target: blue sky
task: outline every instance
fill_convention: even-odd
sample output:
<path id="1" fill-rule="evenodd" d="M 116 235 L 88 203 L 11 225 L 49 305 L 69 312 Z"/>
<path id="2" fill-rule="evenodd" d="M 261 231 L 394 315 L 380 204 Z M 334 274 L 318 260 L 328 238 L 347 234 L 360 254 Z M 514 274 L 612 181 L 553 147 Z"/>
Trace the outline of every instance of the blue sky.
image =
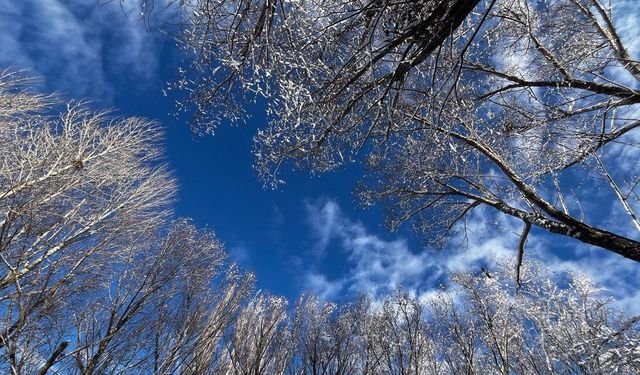
<path id="1" fill-rule="evenodd" d="M 166 82 L 173 80 L 182 57 L 169 36 L 156 30 L 163 25 L 156 19 L 148 32 L 132 7 L 124 6 L 125 16 L 117 0 L 98 6 L 94 0 L 25 0 L 5 3 L 0 8 L 0 65 L 25 69 L 40 78 L 40 90 L 61 92 L 65 97 L 92 99 L 96 108 L 114 107 L 118 114 L 156 119 L 166 128 L 167 161 L 177 177 L 180 187 L 176 209 L 176 215 L 191 217 L 198 225 L 212 228 L 224 243 L 232 259 L 257 275 L 258 287 L 295 299 L 302 292 L 311 290 L 327 300 L 342 300 L 365 292 L 379 296 L 399 286 L 427 295 L 435 289 L 447 271 L 474 268 L 501 258 L 514 259 L 520 225 L 488 211 L 475 212 L 471 221 L 468 248 L 438 250 L 426 249 L 407 226 L 394 235 L 384 230 L 382 210 L 378 208 L 366 210 L 359 208 L 351 190 L 360 172 L 357 164 L 330 174 L 311 176 L 306 172 L 290 172 L 284 175 L 287 183 L 276 191 L 263 189 L 252 168 L 251 139 L 257 128 L 266 124 L 260 103 L 250 107 L 252 117 L 244 127 L 221 126 L 213 135 L 193 139 L 184 119 L 173 118 L 175 96 L 163 94 Z M 534 230 L 528 244 L 528 254 L 536 254 L 549 265 L 560 269 L 581 270 L 612 291 L 619 305 L 640 313 L 640 267 L 633 262 L 558 236 L 550 236 Z M 622 20 L 627 26 L 638 22 L 638 12 L 627 12 Z M 624 31 L 629 36 L 637 35 L 632 29 Z M 159 12 L 162 4 L 158 0 L 156 7 Z"/>

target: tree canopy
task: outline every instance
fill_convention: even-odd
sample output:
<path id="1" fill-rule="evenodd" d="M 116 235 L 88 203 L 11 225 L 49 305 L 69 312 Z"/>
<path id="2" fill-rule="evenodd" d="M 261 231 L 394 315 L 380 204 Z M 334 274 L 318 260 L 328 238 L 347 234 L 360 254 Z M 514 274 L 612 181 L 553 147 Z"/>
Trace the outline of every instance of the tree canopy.
<path id="1" fill-rule="evenodd" d="M 163 128 L 153 121 L 94 110 L 89 103 L 34 92 L 31 80 L 16 71 L 0 70 L 0 372 L 13 375 L 78 374 L 292 375 L 555 374 L 640 374 L 640 318 L 617 310 L 599 287 L 583 274 L 547 269 L 544 264 L 523 257 L 528 234 L 534 227 L 640 261 L 639 221 L 640 190 L 640 62 L 617 17 L 621 0 L 608 5 L 600 0 L 349 0 L 182 0 L 175 2 L 184 13 L 179 43 L 196 57 L 173 87 L 186 93 L 183 110 L 194 110 L 193 130 L 212 132 L 223 119 L 243 121 L 245 101 L 265 97 L 270 122 L 255 135 L 256 171 L 268 187 L 283 183 L 279 170 L 291 167 L 325 172 L 356 161 L 367 167 L 356 192 L 364 205 L 386 203 L 391 229 L 407 222 L 432 242 L 441 243 L 465 230 L 465 220 L 473 210 L 487 208 L 522 224 L 515 280 L 511 265 L 498 260 L 487 269 L 456 271 L 436 289 L 396 291 L 384 296 L 362 296 L 339 305 L 307 293 L 294 302 L 255 288 L 253 275 L 230 261 L 216 234 L 172 213 L 177 183 L 163 161 Z M 614 201 L 611 214 L 601 212 Z"/>
<path id="2" fill-rule="evenodd" d="M 640 262 L 640 222 L 636 213 L 639 201 L 638 147 L 640 62 L 633 56 L 616 20 L 616 1 L 609 5 L 598 0 L 370 1 L 281 1 L 196 0 L 181 2 L 185 17 L 180 43 L 195 54 L 195 62 L 182 70 L 183 76 L 174 86 L 185 93 L 184 107 L 195 112 L 192 125 L 198 131 L 212 131 L 222 118 L 243 120 L 243 99 L 265 96 L 270 122 L 255 135 L 256 170 L 266 184 L 274 186 L 283 182 L 277 172 L 289 166 L 324 172 L 354 161 L 363 161 L 368 168 L 358 192 L 365 205 L 386 201 L 391 229 L 409 220 L 428 239 L 439 242 L 464 225 L 464 218 L 475 208 L 485 206 L 522 222 L 521 255 L 531 226 L 582 241 Z M 612 200 L 616 225 L 608 225 L 599 207 L 607 207 Z"/>
<path id="3" fill-rule="evenodd" d="M 211 231 L 197 228 L 189 219 L 174 219 L 171 211 L 177 183 L 162 162 L 162 129 L 152 121 L 93 110 L 85 103 L 32 92 L 29 80 L 13 71 L 0 71 L 0 372 L 12 374 L 283 374 L 553 374 L 558 373 L 633 374 L 640 371 L 640 319 L 614 310 L 597 286 L 581 273 L 555 273 L 534 262 L 518 262 L 527 271 L 513 280 L 510 264 L 451 274 L 451 282 L 427 294 L 401 290 L 375 301 L 366 296 L 340 306 L 305 294 L 290 308 L 287 299 L 254 289 L 254 277 L 228 261 L 222 245 Z M 593 192 L 576 190 L 585 184 L 606 187 L 634 228 L 638 173 L 635 168 L 611 168 L 622 159 L 635 157 L 637 65 L 616 34 L 609 11 L 574 2 L 535 3 L 471 2 L 337 4 L 331 2 L 217 3 L 181 2 L 193 19 L 182 40 L 201 54 L 181 83 L 199 108 L 194 126 L 211 126 L 209 112 L 218 105 L 239 120 L 240 96 L 266 95 L 274 121 L 256 136 L 257 167 L 265 181 L 278 184 L 277 169 L 289 160 L 321 172 L 363 157 L 370 167 L 360 192 L 365 203 L 390 199 L 392 226 L 411 219 L 423 233 L 443 239 L 470 210 L 485 205 L 525 222 L 520 250 L 532 225 L 612 250 L 633 259 L 636 241 L 585 222 L 578 201 Z M 552 11 L 564 22 L 549 20 L 542 11 Z M 572 29 L 593 31 L 583 38 Z M 508 58 L 521 51 L 521 60 Z"/>

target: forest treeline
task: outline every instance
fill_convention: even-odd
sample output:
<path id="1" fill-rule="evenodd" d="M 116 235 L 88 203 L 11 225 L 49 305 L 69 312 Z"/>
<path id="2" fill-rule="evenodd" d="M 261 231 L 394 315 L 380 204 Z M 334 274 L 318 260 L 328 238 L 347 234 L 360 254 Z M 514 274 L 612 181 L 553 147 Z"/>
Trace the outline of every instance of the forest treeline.
<path id="1" fill-rule="evenodd" d="M 35 94 L 29 88 L 30 81 L 16 72 L 4 71 L 0 80 L 0 369 L 5 374 L 314 374 L 633 374 L 640 372 L 640 317 L 630 317 L 615 311 L 596 285 L 580 274 L 556 274 L 531 261 L 517 284 L 510 264 L 487 271 L 452 274 L 450 283 L 426 297 L 400 290 L 377 301 L 364 296 L 353 302 L 336 305 L 307 294 L 294 303 L 255 288 L 253 275 L 242 271 L 227 260 L 222 246 L 211 231 L 198 228 L 187 219 L 173 219 L 170 211 L 176 185 L 161 162 L 161 128 L 145 119 L 117 117 L 88 109 L 82 102 L 65 102 L 55 96 Z"/>
<path id="2" fill-rule="evenodd" d="M 268 187 L 282 185 L 281 170 L 291 167 L 322 173 L 358 161 L 366 167 L 356 193 L 364 206 L 384 203 L 391 230 L 407 222 L 432 245 L 449 245 L 464 237 L 470 213 L 483 208 L 519 222 L 520 242 L 514 245 L 513 263 L 452 274 L 440 289 L 422 294 L 400 290 L 379 299 L 364 296 L 350 303 L 334 304 L 307 294 L 295 302 L 256 289 L 254 276 L 231 263 L 215 234 L 171 213 L 177 185 L 163 161 L 162 127 L 155 122 L 92 109 L 87 103 L 34 92 L 26 75 L 10 70 L 0 72 L 0 372 L 13 375 L 76 374 L 292 374 L 326 375 L 413 374 L 640 374 L 640 319 L 615 310 L 604 292 L 584 275 L 551 270 L 524 255 L 531 230 L 606 250 L 636 262 L 640 261 L 639 175 L 640 71 L 631 13 L 630 2 L 591 0 L 382 0 L 337 2 L 333 0 L 169 0 L 179 11 L 177 42 L 192 60 L 171 88 L 181 96 L 178 109 L 191 114 L 194 132 L 210 133 L 222 122 L 244 122 L 246 101 L 264 100 L 269 123 L 255 133 L 256 172 Z M 138 0 L 146 12 L 155 1 Z"/>

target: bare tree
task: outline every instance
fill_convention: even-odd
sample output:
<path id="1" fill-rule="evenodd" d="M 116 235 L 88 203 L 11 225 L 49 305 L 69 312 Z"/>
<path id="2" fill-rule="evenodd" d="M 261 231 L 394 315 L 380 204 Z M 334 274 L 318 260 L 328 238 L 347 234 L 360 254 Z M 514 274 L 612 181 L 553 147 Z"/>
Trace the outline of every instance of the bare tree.
<path id="1" fill-rule="evenodd" d="M 598 0 L 488 0 L 453 8 L 454 2 L 373 2 L 275 2 L 203 1 L 187 2 L 183 45 L 197 53 L 195 62 L 175 86 L 188 92 L 187 102 L 196 106 L 195 129 L 210 130 L 223 114 L 232 119 L 241 118 L 241 92 L 266 96 L 271 123 L 256 135 L 257 170 L 266 183 L 279 184 L 278 170 L 288 163 L 315 171 L 327 171 L 354 160 L 366 160 L 370 172 L 363 180 L 361 195 L 365 204 L 381 201 L 390 202 L 389 223 L 392 229 L 411 219 L 417 230 L 436 242 L 448 237 L 474 208 L 485 206 L 522 222 L 521 254 L 531 226 L 606 249 L 640 262 L 638 203 L 637 139 L 640 65 L 621 36 L 611 7 Z M 601 214 L 590 209 L 593 201 L 614 202 L 615 218 L 600 220 Z M 449 32 L 443 34 L 433 30 L 434 16 Z M 437 18 L 444 5 L 451 6 L 444 20 Z M 626 168 L 613 168 L 626 161 Z"/>
<path id="2" fill-rule="evenodd" d="M 368 298 L 361 298 L 353 303 L 338 305 L 322 301 L 313 296 L 309 295 L 300 297 L 297 304 L 295 316 L 292 324 L 296 346 L 295 354 L 289 369 L 289 374 L 330 375 L 341 375 L 364 374 L 370 373 L 362 365 L 366 360 L 366 345 L 363 334 L 370 316 L 370 304 Z"/>
<path id="3" fill-rule="evenodd" d="M 375 353 L 376 351 L 377 366 L 370 366 L 370 374 L 379 374 L 417 375 L 427 373 L 438 374 L 441 367 L 436 359 L 436 347 L 428 322 L 425 318 L 425 310 L 422 303 L 405 292 L 397 291 L 385 299 L 379 311 L 372 312 L 371 328 L 365 331 L 367 340 Z"/>
<path id="4" fill-rule="evenodd" d="M 638 371 L 640 364 L 638 317 L 626 317 L 607 306 L 611 302 L 603 297 L 600 290 L 584 275 L 567 273 L 568 284 L 561 288 L 554 274 L 534 263 L 528 265 L 529 269 L 519 292 L 513 279 L 509 276 L 511 266 L 503 264 L 488 276 L 469 273 L 454 275 L 453 279 L 458 291 L 445 292 L 431 303 L 434 321 L 444 329 L 436 340 L 441 343 L 448 368 L 457 369 L 454 373 L 493 373 L 497 374 L 520 373 L 524 374 L 585 373 L 601 374 L 612 373 L 630 374 Z M 457 343 L 449 347 L 446 342 Z"/>
<path id="5" fill-rule="evenodd" d="M 49 349 L 51 357 L 35 355 L 46 342 L 39 333 L 47 326 L 52 334 L 57 323 L 54 317 L 65 316 L 69 305 L 81 297 L 77 290 L 91 291 L 103 274 L 109 273 L 109 265 L 123 255 L 122 246 L 134 237 L 142 238 L 160 224 L 166 215 L 175 190 L 173 180 L 157 161 L 159 154 L 157 143 L 161 133 L 156 125 L 146 120 L 109 117 L 107 113 L 96 113 L 83 108 L 82 103 L 68 103 L 56 118 L 50 114 L 60 105 L 56 98 L 33 94 L 23 85 L 28 82 L 16 73 L 5 71 L 0 75 L 0 145 L 3 151 L 0 157 L 0 296 L 3 318 L 0 341 L 12 373 L 21 373 L 20 369 L 30 361 L 41 361 L 50 367 L 68 344 L 67 340 Z"/>
<path id="6" fill-rule="evenodd" d="M 222 246 L 210 231 L 199 230 L 187 220 L 167 221 L 176 185 L 160 161 L 161 152 L 158 144 L 161 134 L 158 125 L 142 119 L 114 117 L 105 112 L 95 113 L 74 102 L 61 106 L 58 98 L 34 94 L 28 88 L 29 81 L 9 71 L 0 74 L 0 186 L 0 306 L 0 371 L 12 374 L 45 374 L 51 372 L 75 374 L 134 373 L 165 374 L 179 372 L 187 374 L 212 374 L 222 368 L 224 337 L 253 290 L 253 276 L 226 262 Z M 50 115 L 60 108 L 59 116 Z"/>
<path id="7" fill-rule="evenodd" d="M 490 272 L 468 272 L 453 274 L 449 283 L 430 297 L 418 297 L 407 292 L 397 291 L 380 301 L 373 302 L 365 298 L 351 305 L 338 306 L 307 296 L 299 300 L 291 331 L 298 348 L 288 367 L 290 374 L 336 375 L 357 374 L 377 375 L 388 374 L 418 375 L 429 374 L 611 374 L 635 374 L 640 367 L 640 317 L 627 316 L 613 309 L 604 294 L 584 275 L 551 271 L 536 263 L 526 262 L 527 271 L 518 285 L 511 275 L 511 265 L 502 263 Z"/>
<path id="8" fill-rule="evenodd" d="M 281 297 L 270 296 L 260 293 L 245 306 L 233 324 L 233 332 L 226 343 L 227 348 L 228 362 L 224 373 L 242 375 L 280 375 L 285 373 L 293 352 L 292 338 L 289 329 L 287 313 L 287 300 Z"/>
<path id="9" fill-rule="evenodd" d="M 233 270 L 220 279 L 219 273 L 224 270 L 224 253 L 221 246 L 210 232 L 198 230 L 186 221 L 182 220 L 175 223 L 160 243 L 152 244 L 145 249 L 143 244 L 134 243 L 126 261 L 118 265 L 119 272 L 111 279 L 106 279 L 102 290 L 93 293 L 90 306 L 80 306 L 74 313 L 74 324 L 76 341 L 67 365 L 73 365 L 79 374 L 95 374 L 125 372 L 170 373 L 179 369 L 201 374 L 211 369 L 216 357 L 215 347 L 220 343 L 225 332 L 252 286 L 252 278 L 240 278 Z"/>
<path id="10" fill-rule="evenodd" d="M 188 49 L 196 48 L 198 62 L 175 87 L 182 89 L 186 88 L 197 111 L 195 116 L 199 124 L 205 126 L 199 130 L 212 131 L 222 117 L 219 109 L 226 109 L 225 114 L 235 120 L 242 119 L 243 107 L 235 105 L 233 97 L 239 90 L 266 93 L 278 88 L 263 79 L 273 74 L 283 74 L 282 79 L 303 79 L 311 85 L 308 89 L 323 87 L 323 96 L 349 98 L 354 92 L 344 92 L 343 87 L 360 78 L 368 79 L 368 69 L 373 65 L 382 66 L 399 59 L 398 51 L 402 49 L 405 57 L 410 58 L 417 64 L 432 54 L 454 33 L 480 0 L 435 0 L 398 2 L 386 0 L 376 1 L 354 1 L 349 3 L 280 1 L 276 0 L 241 1 L 183 0 L 178 3 L 187 16 L 181 37 Z M 407 67 L 402 66 L 393 74 L 401 76 Z M 154 1 L 141 0 L 144 6 Z M 303 56 L 296 51 L 305 51 Z"/>
<path id="11" fill-rule="evenodd" d="M 174 293 L 156 314 L 156 319 L 153 326 L 153 338 L 146 341 L 147 351 L 152 354 L 147 373 L 162 374 L 182 372 L 186 374 L 218 374 L 225 370 L 227 365 L 225 347 L 225 338 L 237 318 L 238 314 L 252 293 L 254 280 L 252 275 L 240 272 L 236 267 L 224 266 L 224 278 L 217 277 L 200 285 L 200 288 L 184 288 L 178 293 Z M 200 259 L 192 258 L 200 264 Z"/>

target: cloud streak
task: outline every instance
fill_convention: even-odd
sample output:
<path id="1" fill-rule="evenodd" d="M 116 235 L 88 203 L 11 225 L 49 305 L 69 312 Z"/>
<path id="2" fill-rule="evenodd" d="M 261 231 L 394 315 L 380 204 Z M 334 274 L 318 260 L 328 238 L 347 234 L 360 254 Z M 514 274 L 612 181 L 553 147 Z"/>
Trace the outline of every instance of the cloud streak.
<path id="1" fill-rule="evenodd" d="M 336 298 L 345 293 L 356 295 L 363 293 L 376 298 L 381 297 L 398 288 L 402 288 L 417 293 L 428 293 L 430 289 L 437 287 L 447 273 L 454 271 L 476 269 L 492 260 L 503 259 L 512 255 L 508 237 L 484 237 L 478 228 L 482 225 L 481 221 L 468 228 L 470 232 L 478 231 L 469 244 L 469 249 L 456 251 L 445 251 L 438 253 L 426 251 L 412 251 L 407 240 L 403 238 L 388 240 L 370 232 L 363 224 L 346 217 L 336 202 L 332 200 L 320 200 L 313 203 L 307 203 L 308 222 L 316 239 L 314 253 L 317 258 L 321 258 L 332 244 L 338 246 L 348 265 L 348 272 L 342 277 L 332 280 L 310 267 L 304 276 L 305 286 L 324 298 Z"/>
<path id="2" fill-rule="evenodd" d="M 366 294 L 378 300 L 397 288 L 402 288 L 418 296 L 424 297 L 431 296 L 451 271 L 479 271 L 481 267 L 491 268 L 497 262 L 514 262 L 521 224 L 510 218 L 484 210 L 477 210 L 467 222 L 467 246 L 463 249 L 448 249 L 437 252 L 426 249 L 411 249 L 407 240 L 403 238 L 386 240 L 368 230 L 363 224 L 346 216 L 334 200 L 322 199 L 305 205 L 311 232 L 316 239 L 314 253 L 324 255 L 330 246 L 338 249 L 348 265 L 348 272 L 333 280 L 318 270 L 319 258 L 306 269 L 302 278 L 305 287 L 324 299 L 331 300 L 339 299 L 347 294 L 355 295 Z M 560 274 L 565 271 L 585 273 L 606 290 L 614 298 L 616 307 L 628 309 L 631 313 L 640 313 L 640 271 L 636 263 L 602 250 L 588 247 L 580 243 L 570 242 L 571 246 L 557 243 L 558 237 L 534 232 L 530 235 L 527 247 L 527 258 L 536 260 Z M 556 251 L 562 251 L 562 258 Z"/>
<path id="3" fill-rule="evenodd" d="M 0 65 L 23 69 L 39 76 L 47 90 L 55 90 L 78 97 L 87 97 L 109 102 L 114 94 L 114 80 L 144 82 L 157 76 L 160 36 L 146 30 L 134 2 L 125 2 L 121 7 L 118 1 L 101 4 L 77 0 L 50 0 L 44 1 L 26 0 L 15 2 L 6 2 L 0 12 L 0 43 L 2 50 Z"/>

